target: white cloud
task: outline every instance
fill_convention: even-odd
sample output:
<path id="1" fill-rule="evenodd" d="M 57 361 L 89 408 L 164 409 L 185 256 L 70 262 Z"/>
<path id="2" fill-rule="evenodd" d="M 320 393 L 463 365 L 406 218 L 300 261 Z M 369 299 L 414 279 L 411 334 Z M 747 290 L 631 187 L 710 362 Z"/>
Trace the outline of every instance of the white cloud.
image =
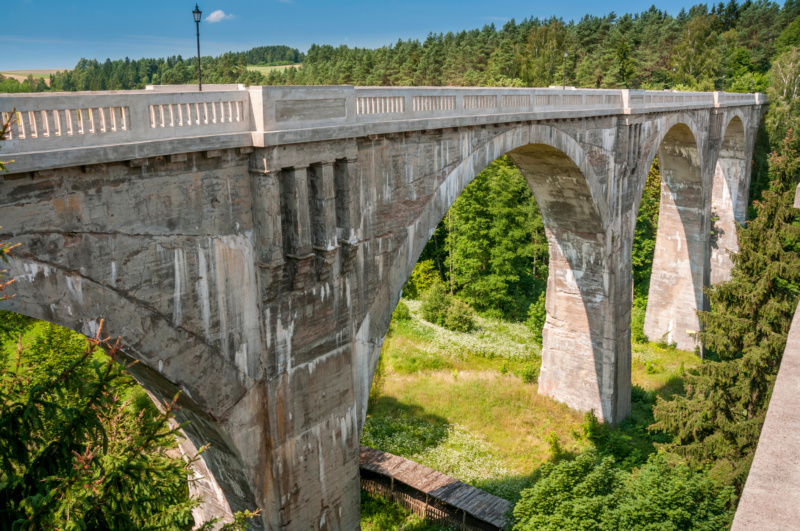
<path id="1" fill-rule="evenodd" d="M 222 10 L 216 10 L 206 17 L 205 21 L 211 23 L 219 22 L 223 20 L 227 20 L 235 18 L 233 14 L 227 14 Z"/>

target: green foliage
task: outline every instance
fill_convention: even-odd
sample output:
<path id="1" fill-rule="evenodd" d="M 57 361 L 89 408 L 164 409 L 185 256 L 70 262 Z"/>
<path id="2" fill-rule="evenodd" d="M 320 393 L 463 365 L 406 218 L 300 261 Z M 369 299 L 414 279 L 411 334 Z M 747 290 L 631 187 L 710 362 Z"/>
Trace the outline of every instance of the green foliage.
<path id="1" fill-rule="evenodd" d="M 565 60 L 563 55 L 566 50 L 570 35 L 562 21 L 553 17 L 545 24 L 533 26 L 528 34 L 527 42 L 521 65 L 521 77 L 528 86 L 543 87 L 563 83 L 562 64 Z"/>
<path id="2" fill-rule="evenodd" d="M 734 79 L 732 83 L 728 84 L 725 88 L 726 92 L 745 93 L 754 93 L 758 92 L 765 93 L 768 91 L 769 83 L 769 79 L 767 75 L 756 72 L 747 72 L 742 75 Z"/>
<path id="3" fill-rule="evenodd" d="M 768 93 L 770 100 L 770 108 L 765 120 L 766 127 L 773 145 L 777 145 L 785 136 L 788 130 L 800 131 L 800 49 L 793 47 L 777 58 L 773 63 L 769 72 L 770 86 Z"/>
<path id="4" fill-rule="evenodd" d="M 404 297 L 415 299 L 419 299 L 424 296 L 434 283 L 440 278 L 433 259 L 419 260 L 415 265 L 410 278 L 403 290 Z"/>
<path id="5" fill-rule="evenodd" d="M 410 311 L 407 305 L 401 300 L 398 303 L 398 304 L 392 314 L 392 321 L 396 322 L 401 321 L 406 321 L 412 318 Z"/>
<path id="6" fill-rule="evenodd" d="M 423 300 L 421 309 L 423 319 L 452 331 L 461 332 L 470 332 L 475 328 L 474 311 L 466 304 L 450 295 L 447 291 L 445 285 L 437 280 L 432 286 Z"/>
<path id="7" fill-rule="evenodd" d="M 647 309 L 634 306 L 631 315 L 631 337 L 633 342 L 641 344 L 647 343 L 649 339 L 644 332 L 644 323 Z"/>
<path id="8" fill-rule="evenodd" d="M 448 225 L 449 233 L 447 247 L 450 253 L 445 262 L 452 266 L 454 286 L 462 299 L 478 311 L 519 321 L 524 320 L 529 307 L 542 290 L 547 277 L 548 249 L 542 219 L 528 184 L 519 171 L 507 157 L 501 157 L 477 176 L 451 207 Z"/>
<path id="9" fill-rule="evenodd" d="M 190 529 L 194 523 L 190 510 L 200 502 L 189 497 L 186 479 L 191 463 L 170 456 L 168 452 L 176 446 L 177 430 L 168 426 L 176 401 L 166 404 L 164 413 L 148 408 L 136 411 L 123 396 L 131 393 L 134 384 L 117 360 L 118 347 L 96 340 L 82 340 L 82 346 L 68 332 L 44 333 L 38 345 L 29 350 L 20 345 L 13 357 L 6 350 L 0 369 L 0 459 L 3 471 L 0 477 L 1 528 L 10 529 L 38 529 L 54 526 L 66 529 L 96 528 L 117 529 L 160 527 L 172 529 Z M 108 348 L 110 353 L 106 359 L 98 359 L 100 346 Z M 58 362 L 47 363 L 46 353 L 58 354 Z M 43 323 L 37 327 L 57 328 Z"/>
<path id="10" fill-rule="evenodd" d="M 187 477 L 203 449 L 194 458 L 184 459 L 176 453 L 180 427 L 170 425 L 177 399 L 164 404 L 163 413 L 156 409 L 149 397 L 127 373 L 119 357 L 119 346 L 99 339 L 87 339 L 74 332 L 43 322 L 30 322 L 24 327 L 17 327 L 20 337 L 16 345 L 6 343 L 0 355 L 0 529 L 192 529 L 195 523 L 191 512 L 201 501 L 189 495 Z M 245 512 L 236 514 L 236 521 L 221 528 L 230 531 L 249 529 L 247 521 L 257 514 Z M 210 529 L 214 522 L 208 522 L 201 529 Z"/>
<path id="11" fill-rule="evenodd" d="M 540 371 L 540 367 L 541 361 L 537 359 L 528 363 L 522 368 L 516 371 L 514 371 L 514 375 L 518 377 L 525 383 L 536 383 L 538 379 Z"/>
<path id="12" fill-rule="evenodd" d="M 466 333 L 471 331 L 475 328 L 474 315 L 474 311 L 466 304 L 460 300 L 454 299 L 447 310 L 445 317 L 443 326 L 448 329 L 453 331 Z"/>
<path id="13" fill-rule="evenodd" d="M 528 317 L 526 321 L 526 324 L 533 333 L 537 341 L 541 344 L 543 340 L 543 330 L 546 320 L 545 293 L 546 292 L 542 291 L 535 303 L 531 304 L 528 310 Z"/>
<path id="14" fill-rule="evenodd" d="M 444 322 L 453 299 L 447 292 L 445 285 L 440 282 L 435 282 L 431 287 L 423 300 L 421 309 L 423 319 L 430 322 L 444 327 Z"/>
<path id="15" fill-rule="evenodd" d="M 601 458 L 594 450 L 579 454 L 575 459 L 544 465 L 535 486 L 524 491 L 514 510 L 514 531 L 651 529 L 678 530 L 717 530 L 729 527 L 733 512 L 728 508 L 731 497 L 731 489 L 720 489 L 701 473 L 692 472 L 685 464 L 671 464 L 664 455 L 654 453 L 638 471 L 628 474 L 616 468 L 613 457 Z"/>

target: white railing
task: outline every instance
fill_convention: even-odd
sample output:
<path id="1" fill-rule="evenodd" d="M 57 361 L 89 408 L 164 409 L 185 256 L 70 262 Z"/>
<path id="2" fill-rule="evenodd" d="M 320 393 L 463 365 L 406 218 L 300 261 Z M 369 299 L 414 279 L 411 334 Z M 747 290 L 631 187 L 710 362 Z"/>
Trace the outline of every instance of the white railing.
<path id="1" fill-rule="evenodd" d="M 43 167 L 42 159 L 33 157 L 43 152 L 64 151 L 63 156 L 53 157 L 45 166 L 91 163 L 235 146 L 245 147 L 354 137 L 359 135 L 511 121 L 598 116 L 766 103 L 763 94 L 698 93 L 663 91 L 537 88 L 375 87 L 332 86 L 322 87 L 245 87 L 241 85 L 217 85 L 200 92 L 190 86 L 155 86 L 147 90 L 68 93 L 0 94 L 0 122 L 13 122 L 9 137 L 0 146 L 4 158 L 18 160 L 12 171 L 23 171 Z"/>
<path id="2" fill-rule="evenodd" d="M 251 131 L 248 91 L 166 92 L 145 90 L 140 91 L 16 94 L 0 95 L 0 119 L 3 123 L 12 122 L 9 137 L 2 144 L 3 153 L 23 153 L 143 142 Z"/>

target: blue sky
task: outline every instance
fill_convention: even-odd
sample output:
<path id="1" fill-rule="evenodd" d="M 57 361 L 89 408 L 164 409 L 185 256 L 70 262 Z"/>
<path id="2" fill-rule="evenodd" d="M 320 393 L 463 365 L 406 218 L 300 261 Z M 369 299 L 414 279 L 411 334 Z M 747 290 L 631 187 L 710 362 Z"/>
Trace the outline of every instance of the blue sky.
<path id="1" fill-rule="evenodd" d="M 199 3 L 204 17 L 200 27 L 202 55 L 217 55 L 226 51 L 242 51 L 258 45 L 283 44 L 305 51 L 312 43 L 373 47 L 411 38 L 424 39 L 427 34 L 476 28 L 493 22 L 500 27 L 509 19 L 521 20 L 530 16 L 545 18 L 553 16 L 577 20 L 585 14 L 640 12 L 651 4 L 627 0 L 518 1 L 452 0 L 332 0 L 205 0 Z M 57 0 L 2 0 L 0 34 L 0 71 L 19 69 L 72 68 L 81 57 L 104 59 L 176 56 L 196 55 L 195 26 L 191 14 L 195 2 L 168 0 Z M 673 14 L 697 2 L 667 0 L 656 3 L 657 7 Z"/>

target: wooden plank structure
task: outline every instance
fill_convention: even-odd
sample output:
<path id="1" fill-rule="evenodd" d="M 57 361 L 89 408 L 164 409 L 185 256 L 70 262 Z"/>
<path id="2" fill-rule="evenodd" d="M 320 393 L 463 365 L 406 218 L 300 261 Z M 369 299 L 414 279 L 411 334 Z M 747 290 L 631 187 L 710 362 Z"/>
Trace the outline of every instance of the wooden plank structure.
<path id="1" fill-rule="evenodd" d="M 361 445 L 360 450 L 361 487 L 368 492 L 390 498 L 432 522 L 452 526 L 465 531 L 495 531 L 504 529 L 508 522 L 506 516 L 510 506 L 509 502 L 484 491 L 412 461 Z"/>

